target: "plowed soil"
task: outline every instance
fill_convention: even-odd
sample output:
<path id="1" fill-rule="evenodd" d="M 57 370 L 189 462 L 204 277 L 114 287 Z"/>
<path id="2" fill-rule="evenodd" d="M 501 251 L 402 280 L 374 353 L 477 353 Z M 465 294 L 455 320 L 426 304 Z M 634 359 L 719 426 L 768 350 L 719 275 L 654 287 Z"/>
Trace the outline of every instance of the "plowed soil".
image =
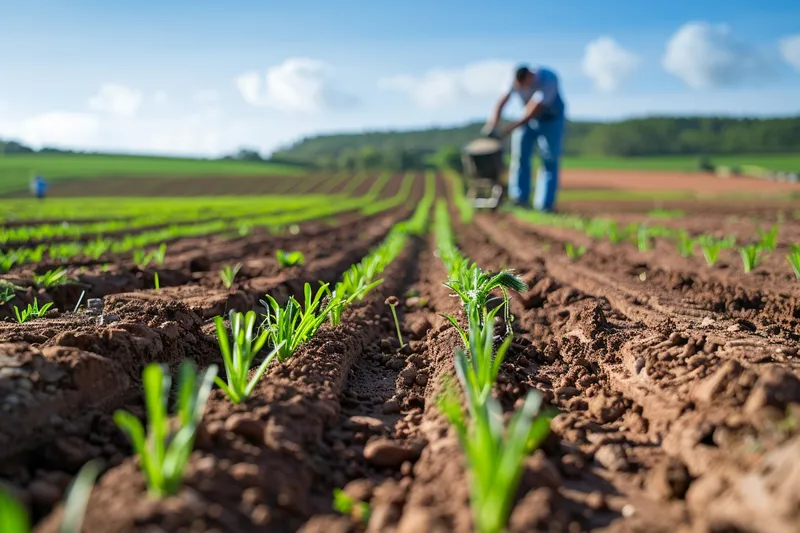
<path id="1" fill-rule="evenodd" d="M 57 303 L 49 316 L 18 326 L 5 305 L 0 328 L 0 475 L 33 512 L 39 532 L 56 532 L 61 515 L 60 499 L 73 476 L 90 458 L 103 458 L 106 468 L 92 493 L 83 530 L 91 533 L 167 532 L 472 532 L 467 475 L 457 437 L 434 406 L 444 380 L 453 376 L 453 354 L 462 342 L 443 314 L 461 315 L 460 304 L 442 284 L 447 277 L 431 238 L 415 238 L 382 276 L 384 282 L 344 316 L 341 327 L 325 327 L 288 362 L 272 364 L 248 402 L 236 407 L 214 389 L 180 494 L 160 501 L 148 497 L 133 451 L 110 417 L 120 406 L 144 417 L 140 373 L 145 364 L 159 360 L 174 369 L 185 358 L 202 366 L 221 362 L 211 318 L 229 311 L 255 308 L 266 292 L 281 300 L 301 295 L 303 282 L 332 282 L 379 243 L 393 223 L 410 216 L 406 207 L 369 218 L 346 215 L 331 223 L 303 223 L 298 234 L 186 239 L 175 243 L 159 273 L 162 289 L 153 289 L 154 268 L 138 269 L 122 256 L 107 269 L 92 264 L 70 271 L 80 284 L 24 293 L 11 305 L 34 298 Z M 596 243 L 573 231 L 531 225 L 505 214 L 478 214 L 469 226 L 453 221 L 460 249 L 485 269 L 513 268 L 530 284 L 530 291 L 512 297 L 514 341 L 498 379 L 496 394 L 508 411 L 534 387 L 557 412 L 548 441 L 527 460 L 509 523 L 509 532 L 581 532 L 792 533 L 800 531 L 800 287 L 784 258 L 790 243 L 799 241 L 800 223 L 789 217 L 782 222 L 779 249 L 753 273 L 745 275 L 732 252 L 710 269 L 701 258 L 682 258 L 668 242 L 642 253 L 631 244 Z M 756 235 L 753 221 L 697 214 L 661 222 L 698 231 L 723 231 L 747 239 Z M 341 515 L 331 508 L 335 487 L 371 507 L 368 521 Z M 281 270 L 273 259 L 277 248 L 303 250 L 305 265 Z M 104 298 L 102 318 L 71 310 L 83 289 L 90 298 Z M 231 289 L 222 286 L 217 270 L 232 262 L 244 265 Z M 587 244 L 587 254 L 571 262 L 562 251 L 564 241 Z M 4 276 L 29 286 L 34 264 Z M 397 296 L 402 347 L 386 298 Z M 644 219 L 645 213 L 626 213 L 619 220 Z"/>

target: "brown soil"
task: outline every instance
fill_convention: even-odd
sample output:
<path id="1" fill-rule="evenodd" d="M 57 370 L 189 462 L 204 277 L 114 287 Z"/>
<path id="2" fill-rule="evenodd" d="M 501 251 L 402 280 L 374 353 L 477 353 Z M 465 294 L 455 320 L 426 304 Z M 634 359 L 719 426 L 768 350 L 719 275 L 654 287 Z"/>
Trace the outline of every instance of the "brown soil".
<path id="1" fill-rule="evenodd" d="M 62 312 L 23 325 L 0 323 L 0 472 L 34 513 L 39 532 L 55 532 L 62 513 L 57 503 L 74 474 L 89 458 L 102 457 L 107 468 L 93 491 L 84 527 L 85 532 L 203 531 L 246 532 L 472 532 L 467 475 L 458 441 L 434 405 L 445 379 L 453 377 L 452 357 L 461 340 L 442 313 L 464 318 L 459 303 L 442 284 L 447 278 L 432 239 L 415 239 L 383 275 L 384 281 L 334 329 L 326 326 L 287 363 L 273 363 L 249 401 L 235 407 L 217 390 L 213 391 L 180 494 L 160 501 L 149 498 L 129 445 L 110 418 L 119 406 L 143 416 L 140 376 L 143 365 L 158 360 L 174 368 L 186 357 L 203 366 L 220 360 L 210 317 L 231 308 L 252 308 L 266 291 L 281 299 L 300 292 L 304 281 L 333 281 L 378 242 L 393 222 L 410 214 L 404 209 L 363 220 L 341 216 L 337 224 L 306 224 L 299 234 L 186 240 L 169 253 L 160 291 L 151 289 L 152 269 L 139 272 L 121 259 L 108 273 L 93 269 L 82 280 L 106 300 L 104 313 L 118 315 L 104 326 L 85 313 Z M 748 276 L 731 255 L 712 269 L 660 242 L 654 251 L 640 252 L 632 245 L 595 243 L 572 231 L 532 226 L 505 215 L 478 215 L 469 227 L 454 221 L 459 247 L 486 270 L 512 266 L 530 285 L 530 291 L 512 298 L 515 340 L 500 373 L 496 394 L 508 411 L 531 389 L 538 389 L 557 413 L 544 446 L 527 459 L 509 524 L 509 532 L 799 532 L 800 378 L 800 290 L 776 255 Z M 747 238 L 754 230 L 750 222 L 688 216 L 679 223 L 698 231 L 725 229 Z M 336 487 L 371 506 L 368 524 L 332 511 L 332 492 Z M 271 256 L 278 247 L 304 250 L 308 263 L 290 270 L 277 270 Z M 232 290 L 222 288 L 216 270 L 233 261 L 244 265 Z M 587 254 L 573 263 L 562 253 L 564 241 L 587 244 Z M 781 251 L 800 233 L 797 222 L 788 219 L 782 224 Z M 398 340 L 386 297 L 395 295 L 404 346 Z M 46 292 L 64 311 L 77 295 Z"/>

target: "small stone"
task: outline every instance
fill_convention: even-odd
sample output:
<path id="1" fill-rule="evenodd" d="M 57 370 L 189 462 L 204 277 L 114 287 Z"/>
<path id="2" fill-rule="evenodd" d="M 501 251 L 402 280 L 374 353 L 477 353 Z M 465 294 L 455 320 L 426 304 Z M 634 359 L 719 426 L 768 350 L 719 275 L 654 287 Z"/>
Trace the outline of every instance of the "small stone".
<path id="1" fill-rule="evenodd" d="M 607 444 L 602 446 L 596 451 L 594 456 L 595 460 L 610 471 L 626 471 L 629 467 L 629 463 L 624 450 L 620 444 Z"/>
<path id="2" fill-rule="evenodd" d="M 710 317 L 704 317 L 702 321 L 701 322 L 700 327 L 704 328 L 709 327 L 717 322 L 712 318 Z"/>
<path id="3" fill-rule="evenodd" d="M 383 408 L 383 414 L 397 414 L 401 412 L 401 408 L 399 402 L 393 399 L 391 399 L 384 403 Z"/>
<path id="4" fill-rule="evenodd" d="M 363 453 L 365 459 L 371 464 L 375 466 L 391 468 L 398 468 L 405 461 L 415 461 L 420 457 L 421 450 L 409 447 L 403 444 L 399 443 L 384 438 L 380 438 L 371 441 L 366 444 Z"/>
<path id="5" fill-rule="evenodd" d="M 421 299 L 418 297 L 411 297 L 406 299 L 405 304 L 408 308 L 413 308 L 419 306 Z"/>
<path id="6" fill-rule="evenodd" d="M 399 376 L 405 386 L 411 386 L 414 382 L 416 378 L 417 374 L 417 370 L 415 366 L 410 363 L 407 367 L 402 370 Z"/>
<path id="7" fill-rule="evenodd" d="M 563 399 L 572 398 L 570 397 L 576 396 L 580 394 L 580 392 L 577 388 L 569 386 L 565 386 L 559 388 L 554 391 L 556 396 Z"/>
<path id="8" fill-rule="evenodd" d="M 427 385 L 428 379 L 428 373 L 425 371 L 420 371 L 417 375 L 415 381 L 416 384 L 423 387 Z"/>
<path id="9" fill-rule="evenodd" d="M 367 416 L 350 416 L 345 423 L 345 428 L 362 429 L 366 429 L 375 432 L 383 432 L 384 428 L 384 425 L 382 421 L 376 418 Z"/>
<path id="10" fill-rule="evenodd" d="M 120 315 L 111 313 L 109 314 L 105 314 L 98 316 L 97 321 L 97 325 L 99 326 L 108 325 L 120 321 L 121 319 Z"/>

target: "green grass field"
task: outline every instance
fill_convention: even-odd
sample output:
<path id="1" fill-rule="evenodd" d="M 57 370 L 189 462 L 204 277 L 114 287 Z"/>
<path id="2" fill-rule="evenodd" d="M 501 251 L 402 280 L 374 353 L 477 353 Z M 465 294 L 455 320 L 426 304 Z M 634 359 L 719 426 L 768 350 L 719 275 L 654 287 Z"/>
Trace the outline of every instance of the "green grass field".
<path id="1" fill-rule="evenodd" d="M 608 157 L 564 157 L 562 164 L 564 168 L 595 170 L 639 170 L 662 171 L 698 171 L 699 156 L 664 156 L 659 157 L 622 158 Z M 719 166 L 750 165 L 767 168 L 775 171 L 794 172 L 800 172 L 800 154 L 759 154 L 757 155 L 725 155 L 708 157 L 712 164 Z"/>
<path id="2" fill-rule="evenodd" d="M 39 172 L 50 182 L 74 178 L 99 178 L 109 176 L 168 176 L 235 175 L 239 176 L 290 175 L 302 175 L 306 173 L 305 169 L 296 166 L 265 163 L 218 160 L 184 159 L 176 158 L 112 155 L 55 154 L 51 155 L 20 155 L 0 156 L 0 195 L 26 189 L 33 174 Z"/>

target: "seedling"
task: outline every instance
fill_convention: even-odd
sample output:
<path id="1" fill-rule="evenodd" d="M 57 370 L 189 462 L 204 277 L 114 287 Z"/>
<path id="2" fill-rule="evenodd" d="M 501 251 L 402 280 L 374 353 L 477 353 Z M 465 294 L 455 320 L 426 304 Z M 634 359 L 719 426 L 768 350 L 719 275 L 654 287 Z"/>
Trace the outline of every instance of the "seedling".
<path id="1" fill-rule="evenodd" d="M 800 280 L 800 245 L 796 244 L 792 244 L 790 252 L 786 256 L 795 275 L 798 280 Z"/>
<path id="2" fill-rule="evenodd" d="M 14 309 L 17 320 L 20 324 L 27 322 L 31 317 L 40 318 L 54 305 L 53 302 L 45 303 L 40 309 L 37 298 L 34 298 L 33 304 L 28 304 L 26 308 L 22 310 L 14 305 Z"/>
<path id="3" fill-rule="evenodd" d="M 466 458 L 470 481 L 470 498 L 475 528 L 478 533 L 499 533 L 504 530 L 521 476 L 525 457 L 546 438 L 549 428 L 548 420 L 537 416 L 541 403 L 541 394 L 530 390 L 522 407 L 513 414 L 507 428 L 504 428 L 502 408 L 497 400 L 490 396 L 480 405 L 469 402 L 469 421 L 465 416 L 458 401 L 452 392 L 446 393 L 439 399 L 438 405 L 455 429 Z M 456 357 L 465 358 L 463 352 L 459 351 Z"/>
<path id="4" fill-rule="evenodd" d="M 4 304 L 10 301 L 15 298 L 15 291 L 11 287 L 5 286 L 0 291 L 0 304 Z"/>
<path id="5" fill-rule="evenodd" d="M 739 250 L 743 264 L 745 273 L 748 273 L 759 266 L 765 257 L 764 253 L 765 249 L 762 244 L 758 243 L 759 244 L 752 244 L 738 248 Z"/>
<path id="6" fill-rule="evenodd" d="M 358 501 L 348 495 L 341 489 L 336 488 L 333 491 L 333 509 L 342 514 L 350 517 L 360 522 L 364 525 L 368 523 L 371 512 L 370 505 L 366 502 Z"/>
<path id="7" fill-rule="evenodd" d="M 769 229 L 765 231 L 758 228 L 757 231 L 762 245 L 766 248 L 773 250 L 777 247 L 778 234 L 779 228 L 779 224 L 775 224 Z"/>
<path id="8" fill-rule="evenodd" d="M 154 286 L 155 290 L 159 290 L 160 289 L 160 285 L 159 276 L 157 272 L 155 272 L 154 275 Z"/>
<path id="9" fill-rule="evenodd" d="M 396 312 L 396 306 L 399 305 L 399 300 L 395 296 L 391 296 L 385 300 L 385 303 L 390 306 L 396 328 L 396 330 L 401 349 L 405 346 L 402 336 Z"/>
<path id="10" fill-rule="evenodd" d="M 712 236 L 706 235 L 702 235 L 698 238 L 705 260 L 709 266 L 713 266 L 716 262 L 720 251 L 723 245 L 722 241 L 715 240 Z"/>
<path id="11" fill-rule="evenodd" d="M 39 275 L 34 274 L 33 279 L 37 287 L 50 288 L 67 283 L 67 271 L 62 266 L 46 272 L 45 274 Z"/>
<path id="12" fill-rule="evenodd" d="M 305 283 L 304 290 L 304 304 L 303 308 L 292 295 L 283 308 L 271 295 L 266 295 L 267 301 L 259 300 L 266 310 L 262 325 L 274 347 L 277 351 L 279 360 L 284 361 L 291 357 L 300 345 L 312 337 L 327 318 L 333 307 L 343 304 L 339 302 L 333 302 L 321 309 L 322 300 L 325 295 L 330 293 L 327 283 L 322 284 L 313 299 L 310 283 Z"/>
<path id="13" fill-rule="evenodd" d="M 463 260 L 456 263 L 455 271 L 455 277 L 451 276 L 444 285 L 451 289 L 461 298 L 463 306 L 468 311 L 469 304 L 474 304 L 481 315 L 486 306 L 489 295 L 493 290 L 498 288 L 502 291 L 504 302 L 508 301 L 508 289 L 521 293 L 527 291 L 529 287 L 510 270 L 504 270 L 496 274 L 489 272 L 483 272 L 475 262 L 468 265 L 467 260 Z M 510 314 L 506 304 L 506 323 L 510 322 Z"/>
<path id="14" fill-rule="evenodd" d="M 642 225 L 638 227 L 637 234 L 637 246 L 639 251 L 642 252 L 647 251 L 651 249 L 650 238 L 650 234 L 649 230 L 646 226 Z"/>
<path id="15" fill-rule="evenodd" d="M 687 258 L 692 257 L 693 253 L 693 249 L 695 242 L 689 234 L 685 230 L 681 230 L 677 235 L 676 246 L 678 251 L 681 256 Z"/>
<path id="16" fill-rule="evenodd" d="M 235 278 L 242 266 L 241 264 L 232 265 L 226 265 L 221 269 L 219 273 L 222 281 L 226 289 L 230 290 L 234 282 Z"/>
<path id="17" fill-rule="evenodd" d="M 582 245 L 580 246 L 576 246 L 570 242 L 564 243 L 565 251 L 570 260 L 574 261 L 578 259 L 583 256 L 586 252 L 586 246 Z"/>
<path id="18" fill-rule="evenodd" d="M 164 265 L 167 248 L 166 244 L 162 243 L 158 249 L 148 252 L 143 249 L 137 249 L 133 251 L 133 260 L 139 269 L 142 269 L 150 264 L 150 263 L 155 261 L 159 265 Z"/>
<path id="19" fill-rule="evenodd" d="M 59 533 L 81 533 L 86 507 L 96 479 L 100 472 L 101 462 L 96 459 L 90 461 L 83 466 L 69 486 L 67 490 L 62 521 L 58 529 Z M 30 519 L 24 507 L 9 493 L 0 487 L 0 530 L 4 533 L 32 533 Z"/>
<path id="20" fill-rule="evenodd" d="M 235 405 L 244 401 L 249 397 L 284 341 L 278 344 L 276 348 L 264 358 L 252 378 L 248 381 L 248 375 L 255 357 L 260 351 L 268 339 L 270 333 L 265 330 L 255 340 L 253 330 L 256 319 L 256 312 L 250 311 L 245 315 L 232 310 L 229 314 L 233 339 L 233 350 L 222 318 L 218 316 L 213 319 L 215 323 L 218 342 L 222 355 L 227 378 L 227 384 L 218 375 L 214 381 L 226 394 Z"/>
<path id="21" fill-rule="evenodd" d="M 184 361 L 178 369 L 178 388 L 175 407 L 178 424 L 170 424 L 167 405 L 172 380 L 165 370 L 165 366 L 155 363 L 148 364 L 143 371 L 143 382 L 147 415 L 147 433 L 138 418 L 126 411 L 119 410 L 114 413 L 114 421 L 127 435 L 140 459 L 140 467 L 146 480 L 149 494 L 157 499 L 176 494 L 180 488 L 184 471 L 193 447 L 197 429 L 202 418 L 208 396 L 217 373 L 217 365 L 212 365 L 198 375 L 192 362 Z"/>
<path id="22" fill-rule="evenodd" d="M 280 267 L 285 268 L 304 264 L 305 260 L 304 254 L 300 251 L 295 251 L 287 252 L 283 250 L 278 250 L 276 253 L 276 257 Z"/>

